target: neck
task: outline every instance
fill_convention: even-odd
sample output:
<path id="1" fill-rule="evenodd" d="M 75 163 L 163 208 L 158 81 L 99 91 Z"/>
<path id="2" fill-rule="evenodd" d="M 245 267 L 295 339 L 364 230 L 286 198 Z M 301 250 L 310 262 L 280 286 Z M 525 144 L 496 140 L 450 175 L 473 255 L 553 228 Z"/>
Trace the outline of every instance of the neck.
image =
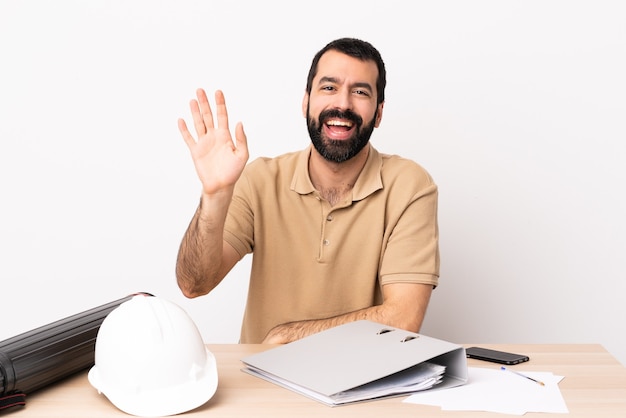
<path id="1" fill-rule="evenodd" d="M 311 154 L 309 162 L 309 174 L 312 182 L 315 187 L 326 200 L 333 205 L 338 202 L 348 194 L 352 189 L 368 158 L 370 145 L 368 144 L 359 153 L 349 160 L 341 163 L 337 163 L 329 161 L 324 158 L 313 148 Z"/>

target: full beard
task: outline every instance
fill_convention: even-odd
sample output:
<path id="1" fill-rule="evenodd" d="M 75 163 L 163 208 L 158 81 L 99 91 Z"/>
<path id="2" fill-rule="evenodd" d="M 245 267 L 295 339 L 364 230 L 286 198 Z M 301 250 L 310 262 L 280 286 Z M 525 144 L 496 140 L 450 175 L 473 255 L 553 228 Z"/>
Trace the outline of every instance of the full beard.
<path id="1" fill-rule="evenodd" d="M 368 124 L 364 125 L 361 117 L 350 110 L 342 111 L 335 109 L 327 110 L 320 113 L 318 120 L 313 120 L 307 108 L 307 125 L 309 134 L 314 147 L 324 159 L 337 163 L 342 163 L 352 158 L 360 152 L 367 144 L 373 132 L 377 115 L 377 110 L 372 119 Z M 333 140 L 326 137 L 323 133 L 323 124 L 330 118 L 338 118 L 350 120 L 355 124 L 355 131 L 351 138 L 344 140 Z"/>

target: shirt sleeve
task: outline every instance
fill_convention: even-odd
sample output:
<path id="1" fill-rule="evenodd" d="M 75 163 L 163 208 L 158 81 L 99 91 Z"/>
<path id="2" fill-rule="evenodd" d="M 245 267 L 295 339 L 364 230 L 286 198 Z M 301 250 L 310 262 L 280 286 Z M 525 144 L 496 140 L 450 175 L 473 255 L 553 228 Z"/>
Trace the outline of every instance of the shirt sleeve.
<path id="1" fill-rule="evenodd" d="M 242 259 L 246 254 L 251 253 L 254 247 L 254 213 L 252 203 L 254 199 L 253 190 L 250 184 L 249 177 L 250 166 L 247 166 L 236 184 L 233 196 L 226 219 L 224 230 L 224 240 L 230 244 L 237 252 Z"/>
<path id="2" fill-rule="evenodd" d="M 391 211 L 393 215 L 390 222 L 392 227 L 388 233 L 387 243 L 382 258 L 380 272 L 380 284 L 399 283 L 414 283 L 429 284 L 436 288 L 438 284 L 440 260 L 439 255 L 439 240 L 437 215 L 438 201 L 438 190 L 436 184 L 431 181 L 408 199 L 402 208 L 395 208 Z"/>

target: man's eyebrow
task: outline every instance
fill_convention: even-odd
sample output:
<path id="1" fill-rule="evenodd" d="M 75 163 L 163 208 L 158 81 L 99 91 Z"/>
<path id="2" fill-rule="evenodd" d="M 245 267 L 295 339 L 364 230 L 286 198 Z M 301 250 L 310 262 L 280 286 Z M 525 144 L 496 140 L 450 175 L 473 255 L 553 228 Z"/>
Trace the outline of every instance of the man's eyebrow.
<path id="1" fill-rule="evenodd" d="M 367 90 L 373 91 L 373 89 L 371 85 L 369 83 L 365 82 L 357 82 L 352 85 L 353 89 L 355 87 L 369 89 Z"/>
<path id="2" fill-rule="evenodd" d="M 351 88 L 364 88 L 373 91 L 373 88 L 371 84 L 366 82 L 357 82 L 353 84 L 352 83 Z M 320 78 L 319 83 L 323 83 L 328 82 L 337 84 L 338 82 L 339 84 L 339 79 L 335 77 L 329 76 L 324 76 Z"/>
<path id="3" fill-rule="evenodd" d="M 323 83 L 327 82 L 334 83 L 338 83 L 338 79 L 335 77 L 328 76 L 324 76 L 320 78 L 319 83 Z"/>

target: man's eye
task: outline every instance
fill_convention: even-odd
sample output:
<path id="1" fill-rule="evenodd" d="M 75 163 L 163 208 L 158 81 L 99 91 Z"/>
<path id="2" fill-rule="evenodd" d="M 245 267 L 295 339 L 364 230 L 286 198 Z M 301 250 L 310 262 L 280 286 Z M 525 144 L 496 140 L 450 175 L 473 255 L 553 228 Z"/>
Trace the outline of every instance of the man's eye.
<path id="1" fill-rule="evenodd" d="M 365 90 L 355 90 L 354 93 L 358 95 L 369 96 L 369 92 Z"/>

